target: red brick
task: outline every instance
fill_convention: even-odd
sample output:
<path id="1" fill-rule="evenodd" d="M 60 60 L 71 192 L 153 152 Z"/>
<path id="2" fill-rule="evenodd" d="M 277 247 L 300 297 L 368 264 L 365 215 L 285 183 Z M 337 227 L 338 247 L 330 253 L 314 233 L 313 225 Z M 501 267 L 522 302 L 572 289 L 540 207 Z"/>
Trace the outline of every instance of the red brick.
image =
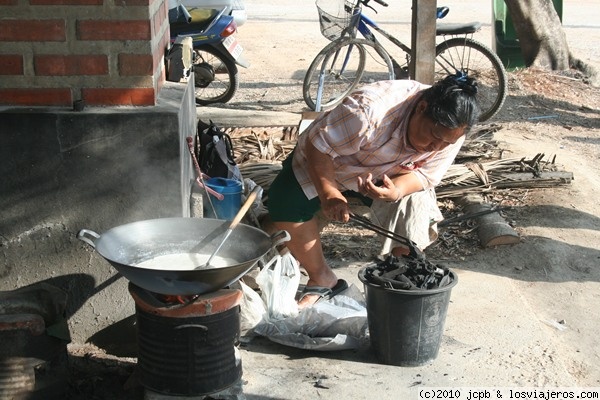
<path id="1" fill-rule="evenodd" d="M 5 6 L 13 6 L 18 4 L 18 0 L 0 0 L 0 5 Z"/>
<path id="2" fill-rule="evenodd" d="M 158 9 L 157 12 L 152 16 L 151 21 L 151 28 L 152 34 L 153 36 L 157 36 L 160 31 L 160 14 Z"/>
<path id="3" fill-rule="evenodd" d="M 26 41 L 30 42 L 61 41 L 66 41 L 66 31 L 65 20 L 60 19 L 56 20 L 0 20 L 0 41 Z"/>
<path id="4" fill-rule="evenodd" d="M 29 0 L 29 5 L 103 5 L 104 1 L 102 0 Z"/>
<path id="5" fill-rule="evenodd" d="M 118 59 L 119 67 L 119 72 L 121 76 L 148 76 L 153 74 L 153 59 L 151 55 L 143 54 L 133 54 L 123 53 L 119 55 Z"/>
<path id="6" fill-rule="evenodd" d="M 31 89 L 30 89 L 8 88 L 10 89 L 0 89 L 0 104 L 5 105 L 39 106 L 71 106 L 72 100 L 71 90 L 68 88 Z"/>
<path id="7" fill-rule="evenodd" d="M 89 75 L 108 75 L 108 57 L 104 55 L 36 55 L 34 59 L 35 74 L 39 76 L 66 76 Z"/>
<path id="8" fill-rule="evenodd" d="M 88 105 L 94 105 L 113 106 L 122 105 L 145 106 L 151 106 L 155 105 L 155 92 L 153 88 L 84 88 L 80 91 L 82 92 L 82 97 Z"/>
<path id="9" fill-rule="evenodd" d="M 77 37 L 81 40 L 94 40 L 98 41 L 107 40 L 151 40 L 150 20 L 126 20 L 122 21 L 86 20 L 80 20 L 77 24 Z"/>
<path id="10" fill-rule="evenodd" d="M 7 54 L 5 55 L 0 55 L 0 75 L 23 75 L 24 72 L 23 67 L 23 59 L 22 55 L 13 55 Z"/>

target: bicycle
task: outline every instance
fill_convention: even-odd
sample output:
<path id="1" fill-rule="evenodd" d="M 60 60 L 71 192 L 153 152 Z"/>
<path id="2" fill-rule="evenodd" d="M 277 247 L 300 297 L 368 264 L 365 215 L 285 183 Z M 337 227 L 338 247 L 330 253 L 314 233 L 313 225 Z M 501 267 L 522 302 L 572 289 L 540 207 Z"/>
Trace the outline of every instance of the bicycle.
<path id="1" fill-rule="evenodd" d="M 332 42 L 322 49 L 314 59 L 306 73 L 303 85 L 303 97 L 310 109 L 317 111 L 333 107 L 360 84 L 380 80 L 409 78 L 409 68 L 411 60 L 411 49 L 395 37 L 378 26 L 374 20 L 361 12 L 363 5 L 377 12 L 373 7 L 368 4 L 370 0 L 343 0 L 343 4 L 336 0 L 338 8 L 336 15 L 326 11 L 323 4 L 325 0 L 317 0 L 321 33 Z M 477 79 L 478 85 L 478 98 L 481 109 L 480 121 L 488 120 L 497 113 L 504 103 L 507 93 L 507 82 L 506 71 L 498 56 L 486 46 L 471 38 L 481 27 L 481 23 L 473 22 L 464 24 L 437 24 L 436 35 L 444 38 L 436 47 L 434 79 L 439 80 L 448 75 L 457 73 Z M 404 52 L 404 60 L 400 63 L 386 50 L 370 28 L 371 28 Z M 437 7 L 437 18 L 441 20 L 448 12 L 448 7 Z M 366 70 L 367 54 L 376 61 Z M 373 0 L 384 7 L 389 5 L 382 0 Z M 357 38 L 357 33 L 361 34 L 364 38 Z"/>

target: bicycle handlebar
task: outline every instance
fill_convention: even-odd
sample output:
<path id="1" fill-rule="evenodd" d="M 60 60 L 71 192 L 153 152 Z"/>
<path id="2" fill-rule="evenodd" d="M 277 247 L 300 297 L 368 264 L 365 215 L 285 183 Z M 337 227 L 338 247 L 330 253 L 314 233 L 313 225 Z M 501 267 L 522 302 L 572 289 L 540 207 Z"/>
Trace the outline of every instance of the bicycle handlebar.
<path id="1" fill-rule="evenodd" d="M 370 0 L 358 0 L 357 5 L 360 4 L 361 4 L 366 7 L 372 9 L 376 14 L 377 12 L 377 10 L 373 7 L 368 4 Z M 372 0 L 379 4 L 385 7 L 389 6 L 388 5 L 385 1 L 381 0 Z"/>
<path id="2" fill-rule="evenodd" d="M 382 0 L 373 0 L 377 3 L 385 7 L 389 6 L 387 5 L 389 4 Z"/>
<path id="3" fill-rule="evenodd" d="M 448 13 L 449 12 L 449 8 L 445 6 L 441 6 L 436 8 L 436 17 L 437 19 L 441 19 L 445 17 Z M 373 9 L 376 13 L 376 11 L 373 7 L 368 5 L 368 4 L 370 0 L 359 0 L 358 2 L 369 8 Z M 388 7 L 388 3 L 382 0 L 372 0 L 379 4 L 385 7 Z"/>

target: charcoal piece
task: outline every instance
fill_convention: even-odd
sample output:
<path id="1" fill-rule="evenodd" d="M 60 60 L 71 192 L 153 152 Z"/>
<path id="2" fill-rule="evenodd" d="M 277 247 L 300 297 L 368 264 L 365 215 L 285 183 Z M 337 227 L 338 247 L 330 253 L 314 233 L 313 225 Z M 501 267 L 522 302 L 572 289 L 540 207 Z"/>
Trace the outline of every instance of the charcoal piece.
<path id="1" fill-rule="evenodd" d="M 431 290 L 446 286 L 452 281 L 449 274 L 449 269 L 444 266 L 434 264 L 424 259 L 400 258 L 390 255 L 385 260 L 366 268 L 365 277 L 368 281 L 380 286 L 393 289 L 408 290 Z"/>

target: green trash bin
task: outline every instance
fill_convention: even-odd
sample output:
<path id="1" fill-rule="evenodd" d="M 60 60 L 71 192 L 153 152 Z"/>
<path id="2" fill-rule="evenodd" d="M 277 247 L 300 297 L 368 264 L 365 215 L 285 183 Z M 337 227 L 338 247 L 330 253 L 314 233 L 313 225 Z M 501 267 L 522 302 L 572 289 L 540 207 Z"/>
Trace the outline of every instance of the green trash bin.
<path id="1" fill-rule="evenodd" d="M 492 41 L 494 50 L 507 70 L 512 70 L 516 68 L 522 68 L 526 66 L 522 55 L 518 38 L 512 20 L 505 3 L 504 0 L 492 0 L 492 25 L 493 31 L 492 33 L 494 37 Z M 563 0 L 552 0 L 556 11 L 561 21 L 562 21 Z"/>

